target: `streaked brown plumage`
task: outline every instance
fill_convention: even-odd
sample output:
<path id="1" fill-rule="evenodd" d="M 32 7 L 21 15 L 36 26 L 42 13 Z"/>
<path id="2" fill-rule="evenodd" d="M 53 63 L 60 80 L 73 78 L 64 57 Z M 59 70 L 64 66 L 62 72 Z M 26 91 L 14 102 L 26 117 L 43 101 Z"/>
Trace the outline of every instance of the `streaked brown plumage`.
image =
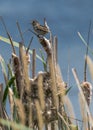
<path id="1" fill-rule="evenodd" d="M 43 26 L 44 25 L 40 25 L 40 24 L 37 20 L 33 20 L 31 24 L 32 24 L 34 30 L 37 34 L 38 35 L 43 35 L 43 36 L 50 32 L 49 27 L 48 28 L 47 23 Z"/>

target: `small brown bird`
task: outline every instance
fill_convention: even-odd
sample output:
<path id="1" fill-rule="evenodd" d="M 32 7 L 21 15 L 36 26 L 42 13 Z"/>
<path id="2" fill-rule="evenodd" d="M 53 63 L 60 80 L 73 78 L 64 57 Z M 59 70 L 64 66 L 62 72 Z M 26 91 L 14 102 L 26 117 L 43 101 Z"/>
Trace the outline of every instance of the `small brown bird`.
<path id="1" fill-rule="evenodd" d="M 44 25 L 45 26 L 41 25 L 40 24 L 37 20 L 33 20 L 31 24 L 32 24 L 33 28 L 37 35 L 42 35 L 43 36 L 50 32 L 50 30 L 46 22 L 47 21 L 44 21 Z"/>

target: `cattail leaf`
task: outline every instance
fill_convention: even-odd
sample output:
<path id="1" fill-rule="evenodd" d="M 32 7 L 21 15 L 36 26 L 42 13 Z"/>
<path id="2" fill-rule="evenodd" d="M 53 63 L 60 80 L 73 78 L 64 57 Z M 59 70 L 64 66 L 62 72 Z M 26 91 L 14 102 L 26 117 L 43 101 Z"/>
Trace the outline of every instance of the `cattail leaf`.
<path id="1" fill-rule="evenodd" d="M 11 45 L 10 40 L 9 39 L 2 36 L 0 36 L 0 40 Z M 19 47 L 19 43 L 14 41 L 13 42 L 13 43 L 15 47 Z M 38 55 L 36 55 L 37 58 L 42 61 L 42 58 Z M 32 54 L 32 50 L 29 50 L 29 53 Z"/>
<path id="2" fill-rule="evenodd" d="M 12 86 L 11 85 L 14 83 L 15 77 L 14 75 L 8 82 L 5 89 L 3 97 L 3 101 L 4 105 L 5 105 L 8 93 L 8 88 Z"/>
<path id="3" fill-rule="evenodd" d="M 93 55 L 93 51 L 87 44 L 87 43 L 83 37 L 80 32 L 78 32 L 78 36 L 79 36 L 81 40 L 85 45 L 86 46 L 87 46 L 89 50 Z"/>
<path id="4" fill-rule="evenodd" d="M 66 91 L 65 94 L 69 94 L 68 93 L 71 89 L 73 87 L 69 87 Z"/>
<path id="5" fill-rule="evenodd" d="M 0 40 L 6 43 L 11 44 L 9 39 L 2 36 L 0 36 Z M 13 42 L 13 43 L 15 47 L 19 47 L 19 43 L 14 41 Z"/>
<path id="6" fill-rule="evenodd" d="M 0 61 L 2 69 L 2 70 L 4 77 L 6 83 L 7 81 L 7 77 L 6 66 L 5 62 L 1 55 L 0 56 Z"/>
<path id="7" fill-rule="evenodd" d="M 40 48 L 40 52 L 42 60 L 43 66 L 45 71 L 47 71 L 47 65 L 44 58 L 44 55 L 41 49 Z"/>
<path id="8" fill-rule="evenodd" d="M 88 56 L 87 57 L 87 62 L 91 76 L 92 81 L 93 79 L 93 63 L 92 59 Z"/>
<path id="9" fill-rule="evenodd" d="M 8 72 L 10 76 L 10 78 L 14 76 L 14 73 L 9 63 L 8 65 Z M 17 96 L 18 98 L 18 94 L 15 82 L 13 82 L 12 86 L 13 84 L 13 92 L 16 98 Z"/>

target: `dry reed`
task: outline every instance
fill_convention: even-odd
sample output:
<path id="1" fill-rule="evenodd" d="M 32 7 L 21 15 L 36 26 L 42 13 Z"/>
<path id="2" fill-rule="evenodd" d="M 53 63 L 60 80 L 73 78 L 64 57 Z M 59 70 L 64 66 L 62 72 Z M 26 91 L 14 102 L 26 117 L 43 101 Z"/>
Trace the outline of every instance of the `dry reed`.
<path id="1" fill-rule="evenodd" d="M 0 88 L 0 118 L 3 118 L 0 121 L 0 126 L 2 130 L 8 130 L 8 128 L 4 126 L 8 123 L 7 122 L 3 120 L 4 119 L 11 120 L 14 122 L 8 122 L 9 125 L 12 130 L 14 129 L 24 129 L 22 128 L 29 130 L 29 129 L 34 130 L 44 130 L 42 129 L 49 130 L 80 130 L 76 122 L 74 121 L 79 121 L 79 120 L 75 118 L 73 107 L 71 102 L 67 94 L 68 87 L 67 83 L 63 80 L 63 78 L 61 74 L 60 68 L 58 64 L 57 47 L 58 44 L 57 37 L 53 37 L 51 31 L 50 34 L 50 39 L 45 38 L 47 37 L 37 35 L 35 34 L 39 40 L 39 42 L 42 46 L 47 55 L 46 62 L 47 70 L 43 72 L 39 71 L 36 75 L 36 51 L 37 50 L 33 49 L 32 55 L 33 53 L 31 63 L 30 60 L 29 50 L 32 40 L 32 38 L 27 49 L 24 46 L 24 41 L 20 27 L 19 23 L 17 21 L 17 25 L 22 41 L 23 42 L 19 42 L 19 55 L 18 57 L 14 47 L 12 39 L 6 28 L 5 23 L 3 22 L 7 35 L 11 43 L 12 49 L 13 50 L 12 57 L 12 63 L 13 74 L 15 77 L 15 82 L 11 81 L 11 84 L 8 84 L 9 79 L 7 77 L 3 68 L 3 73 L 5 78 L 6 84 L 7 87 L 8 85 L 8 94 L 10 109 L 11 114 L 9 115 L 12 117 L 7 117 L 7 115 L 4 108 L 5 107 L 2 102 L 3 102 L 3 87 L 1 83 Z M 75 70 L 73 69 L 72 71 L 79 89 L 80 95 L 80 99 L 81 103 L 79 104 L 83 104 L 85 105 L 81 105 L 81 110 L 82 112 L 85 106 L 85 111 L 87 113 L 85 116 L 85 113 L 82 115 L 83 120 L 87 125 L 87 121 L 92 129 L 93 125 L 92 123 L 93 121 L 88 105 L 90 104 L 89 100 L 90 92 L 86 99 L 86 94 L 85 96 L 82 88 L 81 90 L 81 85 L 79 81 Z M 14 83 L 15 83 L 17 90 L 17 95 L 19 96 L 14 96 L 16 95 L 12 88 Z M 20 125 L 20 128 L 18 126 L 15 122 L 20 123 L 24 125 L 24 127 Z M 90 65 L 91 60 L 88 57 L 88 64 Z M 30 72 L 32 73 L 32 77 L 31 78 L 29 74 Z M 32 67 L 32 72 L 29 66 L 31 65 Z M 88 120 L 84 120 L 84 119 L 86 115 L 87 119 Z M 90 67 L 91 69 L 90 71 L 92 72 L 92 67 Z M 86 126 L 85 125 L 84 129 L 88 127 Z M 1 62 L 2 58 L 0 58 Z M 44 61 L 41 62 L 44 63 Z"/>

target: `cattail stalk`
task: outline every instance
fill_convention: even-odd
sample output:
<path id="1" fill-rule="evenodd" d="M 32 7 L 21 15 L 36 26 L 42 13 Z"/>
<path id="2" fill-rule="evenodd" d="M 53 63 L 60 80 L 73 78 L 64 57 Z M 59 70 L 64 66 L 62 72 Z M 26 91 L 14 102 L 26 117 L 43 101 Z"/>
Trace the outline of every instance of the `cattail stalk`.
<path id="1" fill-rule="evenodd" d="M 39 72 L 38 79 L 38 94 L 40 101 L 40 103 L 42 111 L 46 110 L 45 109 L 45 100 L 43 86 L 43 76 L 42 72 Z"/>
<path id="2" fill-rule="evenodd" d="M 20 57 L 22 66 L 22 70 L 25 83 L 25 89 L 26 91 L 30 91 L 30 82 L 28 72 L 28 64 L 27 57 L 26 53 L 23 48 L 24 48 L 22 44 L 20 44 Z"/>
<path id="3" fill-rule="evenodd" d="M 20 61 L 19 63 L 19 59 L 14 53 L 12 54 L 13 62 L 14 74 L 15 74 L 17 87 L 18 96 L 22 99 L 22 98 L 23 92 L 22 94 L 23 88 L 23 76 L 21 70 Z"/>
<path id="4" fill-rule="evenodd" d="M 13 96 L 13 92 L 11 88 L 9 88 L 9 93 L 8 91 L 9 95 L 9 100 L 10 106 L 11 116 L 11 120 L 13 120 L 13 116 L 14 108 L 14 101 Z"/>
<path id="5" fill-rule="evenodd" d="M 35 76 L 36 66 L 36 53 L 35 49 L 33 49 L 32 58 L 32 78 L 36 77 Z"/>
<path id="6" fill-rule="evenodd" d="M 36 111 L 37 113 L 38 124 L 38 128 L 39 130 L 43 130 L 43 126 L 44 128 L 43 124 L 43 120 L 42 113 L 39 102 L 37 101 L 39 100 L 35 100 Z"/>
<path id="7" fill-rule="evenodd" d="M 15 101 L 15 104 L 18 110 L 18 113 L 20 121 L 21 124 L 25 125 L 25 115 L 24 111 L 25 113 L 24 106 L 21 100 L 17 99 L 13 100 Z"/>
<path id="8" fill-rule="evenodd" d="M 51 81 L 51 85 L 53 97 L 53 104 L 57 109 L 58 104 L 57 106 L 57 98 L 56 93 L 57 93 L 56 89 L 56 85 L 55 72 L 54 65 L 55 67 L 54 63 L 55 64 L 53 61 L 53 55 L 51 43 L 48 41 L 50 40 L 48 40 L 44 37 L 40 37 L 39 40 L 40 42 L 47 54 L 47 56 L 49 67 L 50 77 Z"/>
<path id="9" fill-rule="evenodd" d="M 58 112 L 58 116 L 59 116 L 66 126 L 67 130 L 70 130 L 69 126 L 62 115 Z"/>
<path id="10" fill-rule="evenodd" d="M 92 128 L 93 126 L 93 119 L 92 119 L 90 111 L 87 103 L 85 97 L 81 88 L 81 85 L 79 80 L 75 69 L 73 67 L 72 71 L 77 84 L 79 90 L 82 97 L 83 101 L 85 105 L 85 107 L 89 117 L 89 121 Z"/>

